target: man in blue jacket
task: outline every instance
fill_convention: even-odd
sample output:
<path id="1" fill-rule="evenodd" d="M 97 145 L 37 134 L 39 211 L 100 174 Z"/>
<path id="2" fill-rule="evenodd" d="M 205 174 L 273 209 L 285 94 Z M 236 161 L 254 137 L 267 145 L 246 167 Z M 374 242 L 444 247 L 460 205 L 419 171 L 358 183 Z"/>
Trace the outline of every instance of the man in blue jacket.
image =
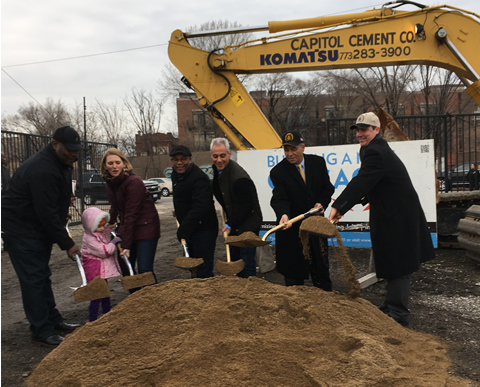
<path id="1" fill-rule="evenodd" d="M 9 188 L 2 195 L 1 214 L 4 248 L 9 254 L 13 266 L 19 278 L 24 309 L 29 322 L 33 343 L 38 346 L 57 347 L 64 339 L 56 331 L 70 332 L 81 325 L 65 323 L 56 307 L 51 285 L 49 262 L 54 242 L 72 259 L 81 251 L 65 230 L 72 193 L 72 168 L 81 147 L 79 134 L 72 128 L 67 126 L 55 130 L 51 143 L 23 163 L 13 175 L 9 183 Z"/>
<path id="2" fill-rule="evenodd" d="M 361 146 L 360 153 L 361 167 L 357 176 L 353 178 L 332 206 L 329 219 L 339 219 L 356 204 L 370 203 L 370 233 L 377 277 L 387 279 L 387 292 L 385 300 L 378 308 L 402 325 L 408 325 L 410 312 L 408 308 L 411 274 L 419 269 L 420 264 L 434 258 L 434 249 L 424 212 L 405 166 L 389 146 L 380 133 L 380 121 L 374 113 L 370 112 L 359 116 L 355 124 L 350 128 L 357 130 L 357 138 Z"/>

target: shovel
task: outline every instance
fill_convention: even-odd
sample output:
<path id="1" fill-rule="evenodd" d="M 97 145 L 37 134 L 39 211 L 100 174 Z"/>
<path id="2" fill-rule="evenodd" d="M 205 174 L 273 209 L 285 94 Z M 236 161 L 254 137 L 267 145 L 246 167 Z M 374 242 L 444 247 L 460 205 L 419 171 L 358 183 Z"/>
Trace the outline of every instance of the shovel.
<path id="1" fill-rule="evenodd" d="M 336 221 L 335 219 L 330 220 L 324 217 L 315 217 L 307 220 L 303 222 L 300 226 L 300 232 L 304 232 L 321 237 L 328 238 L 339 237 L 337 229 L 335 225 Z"/>
<path id="2" fill-rule="evenodd" d="M 190 258 L 186 241 L 185 239 L 181 239 L 181 243 L 184 250 L 185 257 L 177 257 L 173 265 L 180 268 L 192 270 L 196 268 L 204 263 L 204 260 L 201 258 Z M 177 229 L 179 225 L 178 220 L 177 219 Z M 193 271 L 192 274 L 194 274 Z"/>
<path id="3" fill-rule="evenodd" d="M 110 297 L 110 290 L 108 286 L 106 281 L 99 276 L 95 277 L 91 282 L 87 283 L 86 276 L 79 256 L 75 253 L 75 259 L 82 278 L 82 285 L 79 287 L 70 287 L 74 290 L 73 292 L 74 298 L 76 302 L 90 301 L 107 297 Z"/>
<path id="4" fill-rule="evenodd" d="M 108 286 L 106 281 L 99 276 L 95 277 L 90 283 L 87 283 L 86 275 L 84 270 L 79 256 L 75 253 L 75 259 L 76 263 L 81 275 L 82 281 L 82 285 L 79 287 L 69 287 L 74 291 L 73 293 L 75 301 L 78 302 L 89 301 L 107 297 L 110 297 L 110 290 Z M 68 227 L 71 221 L 69 218 L 66 225 L 66 230 L 70 238 L 72 238 L 71 234 Z"/>
<path id="5" fill-rule="evenodd" d="M 149 272 L 135 275 L 131 264 L 126 254 L 122 255 L 123 250 L 119 244 L 117 244 L 121 256 L 124 260 L 128 268 L 130 276 L 123 276 L 121 280 L 122 287 L 127 290 L 155 284 L 155 278 L 152 272 Z M 112 234 L 116 237 L 116 233 L 112 230 Z"/>
<path id="6" fill-rule="evenodd" d="M 311 210 L 294 218 L 289 220 L 287 223 L 278 225 L 270 230 L 261 238 L 253 233 L 249 232 L 244 233 L 239 236 L 226 237 L 225 243 L 233 246 L 242 247 L 257 247 L 269 244 L 272 242 L 265 239 L 271 234 L 281 229 L 285 228 L 287 224 L 291 224 L 309 217 L 323 210 L 323 207 L 319 207 L 319 208 Z"/>
<path id="7" fill-rule="evenodd" d="M 228 275 L 235 275 L 242 271 L 246 263 L 242 260 L 231 262 L 229 245 L 227 243 L 226 245 L 227 262 L 222 261 L 218 260 L 216 264 L 216 268 L 221 274 Z M 221 214 L 222 220 L 222 225 L 225 224 L 224 214 L 222 210 Z M 224 238 L 227 239 L 227 234 L 228 233 L 224 232 Z M 246 247 L 252 247 L 251 245 Z"/>

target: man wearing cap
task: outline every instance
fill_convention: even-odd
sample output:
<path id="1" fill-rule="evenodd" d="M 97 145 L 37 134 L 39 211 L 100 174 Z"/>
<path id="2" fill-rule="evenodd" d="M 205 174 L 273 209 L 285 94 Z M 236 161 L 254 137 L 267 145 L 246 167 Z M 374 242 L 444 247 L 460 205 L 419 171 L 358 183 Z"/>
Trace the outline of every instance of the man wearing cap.
<path id="1" fill-rule="evenodd" d="M 316 155 L 304 154 L 305 144 L 302 135 L 297 131 L 289 131 L 282 138 L 285 158 L 271 170 L 270 176 L 274 189 L 270 204 L 274 210 L 279 224 L 287 224 L 284 229 L 276 233 L 275 247 L 276 251 L 276 270 L 285 277 L 285 286 L 304 285 L 304 280 L 311 276 L 313 285 L 327 291 L 332 291 L 332 284 L 329 273 L 328 254 L 328 247 L 326 238 L 310 236 L 310 260 L 306 260 L 303 253 L 303 247 L 299 235 L 300 223 L 288 224 L 289 220 L 312 209 L 321 207 L 326 208 L 330 203 L 334 188 L 330 181 L 324 158 Z"/>
<path id="2" fill-rule="evenodd" d="M 77 158 L 81 146 L 79 134 L 72 127 L 66 126 L 55 130 L 51 143 L 23 163 L 15 172 L 10 181 L 8 190 L 3 193 L 1 206 L 2 210 L 1 215 L 4 246 L 9 255 L 20 282 L 24 311 L 29 322 L 33 344 L 38 346 L 55 347 L 61 343 L 63 337 L 57 334 L 57 331 L 70 332 L 81 325 L 65 323 L 56 306 L 51 286 L 49 262 L 54 242 L 67 253 L 68 257 L 75 260 L 75 254 L 80 254 L 79 248 L 68 234 L 65 228 L 72 195 L 72 167 Z"/>
<path id="3" fill-rule="evenodd" d="M 374 113 L 370 112 L 359 116 L 355 124 L 350 127 L 358 131 L 356 136 L 361 146 L 360 151 L 361 167 L 357 175 L 350 182 L 332 206 L 329 218 L 338 220 L 355 205 L 370 203 L 370 231 L 377 277 L 387 279 L 385 302 L 378 308 L 404 326 L 409 325 L 409 313 L 408 304 L 411 274 L 419 269 L 420 264 L 434 258 L 434 249 L 424 212 L 404 164 L 392 150 L 380 133 L 380 121 Z"/>
<path id="4" fill-rule="evenodd" d="M 262 215 L 255 185 L 246 171 L 237 163 L 230 158 L 232 154 L 228 140 L 224 138 L 216 138 L 212 140 L 210 147 L 214 173 L 214 177 L 212 185 L 214 195 L 226 214 L 226 222 L 222 226 L 222 232 L 232 236 L 237 236 L 248 231 L 258 234 L 262 220 Z M 232 261 L 243 260 L 245 263 L 245 268 L 236 275 L 245 278 L 256 275 L 255 247 L 244 247 L 230 246 L 231 258 Z"/>
<path id="5" fill-rule="evenodd" d="M 178 240 L 185 239 L 189 250 L 189 255 L 193 258 L 203 258 L 204 264 L 197 268 L 191 275 L 200 278 L 206 278 L 213 277 L 213 270 L 214 254 L 218 229 L 218 222 L 214 204 L 212 190 L 209 178 L 199 167 L 192 162 L 192 155 L 189 149 L 183 145 L 176 145 L 170 153 L 173 170 L 172 175 L 174 212 L 179 224 L 177 235 Z"/>

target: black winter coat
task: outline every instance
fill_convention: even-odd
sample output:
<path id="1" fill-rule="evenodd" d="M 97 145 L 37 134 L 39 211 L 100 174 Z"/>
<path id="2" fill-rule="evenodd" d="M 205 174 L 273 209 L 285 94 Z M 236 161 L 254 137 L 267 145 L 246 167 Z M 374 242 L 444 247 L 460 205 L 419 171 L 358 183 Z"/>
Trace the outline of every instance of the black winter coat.
<path id="1" fill-rule="evenodd" d="M 365 197 L 370 204 L 370 230 L 377 277 L 391 279 L 413 273 L 419 269 L 420 264 L 434 258 L 434 249 L 424 212 L 421 206 L 420 201 L 404 165 L 379 133 L 366 147 L 360 149 L 361 167 L 357 176 L 353 178 L 332 206 L 343 215 Z"/>
<path id="2" fill-rule="evenodd" d="M 8 234 L 47 240 L 58 244 L 62 250 L 67 250 L 74 246 L 74 241 L 68 236 L 65 227 L 72 195 L 72 169 L 60 161 L 53 147 L 49 144 L 27 160 L 17 169 L 10 180 L 8 189 L 2 193 L 2 231 Z"/>
<path id="3" fill-rule="evenodd" d="M 284 213 L 291 219 L 312 209 L 316 203 L 321 203 L 325 210 L 330 203 L 334 188 L 330 181 L 324 158 L 314 155 L 304 154 L 305 166 L 306 184 L 303 180 L 296 166 L 284 159 L 271 170 L 270 177 L 274 187 L 271 205 L 275 212 L 278 222 Z M 299 229 L 301 222 L 296 222 L 287 230 L 277 232 L 275 237 L 276 251 L 276 266 L 279 273 L 290 278 L 309 279 L 309 266 L 302 252 L 302 246 L 299 236 Z"/>
<path id="4" fill-rule="evenodd" d="M 226 224 L 231 227 L 230 236 L 239 235 L 247 231 L 258 232 L 260 228 L 262 220 L 262 214 L 255 185 L 248 174 L 239 164 L 231 159 L 220 175 L 215 165 L 212 165 L 214 172 L 214 178 L 212 182 L 212 187 L 214 195 L 225 211 L 227 217 Z"/>
<path id="5" fill-rule="evenodd" d="M 173 192 L 173 200 L 176 217 L 180 225 L 177 231 L 178 240 L 183 239 L 188 240 L 195 231 L 202 229 L 218 229 L 218 221 L 214 205 L 212 189 L 208 176 L 196 165 L 192 163 L 187 171 L 183 174 L 178 174 L 174 169 L 172 174 Z"/>

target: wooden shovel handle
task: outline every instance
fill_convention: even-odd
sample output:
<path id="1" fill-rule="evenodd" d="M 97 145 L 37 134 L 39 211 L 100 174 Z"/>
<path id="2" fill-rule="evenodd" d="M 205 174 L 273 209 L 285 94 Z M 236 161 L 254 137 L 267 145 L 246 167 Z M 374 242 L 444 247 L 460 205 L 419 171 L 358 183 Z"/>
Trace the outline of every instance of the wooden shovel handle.
<path id="1" fill-rule="evenodd" d="M 264 235 L 262 239 L 263 240 L 265 241 L 268 236 L 274 232 L 278 231 L 277 230 L 285 228 L 288 224 L 292 224 L 302 220 L 323 210 L 323 206 L 309 211 L 303 214 L 297 216 L 291 219 L 286 223 L 278 225 L 275 227 L 271 229 L 266 233 Z"/>
<path id="2" fill-rule="evenodd" d="M 226 243 L 226 248 L 227 262 L 230 263 L 231 261 L 229 245 L 227 244 Z M 225 223 L 225 217 L 223 209 L 221 211 L 222 227 L 222 229 Z M 226 239 L 228 235 L 227 232 L 223 232 L 224 239 Z"/>

